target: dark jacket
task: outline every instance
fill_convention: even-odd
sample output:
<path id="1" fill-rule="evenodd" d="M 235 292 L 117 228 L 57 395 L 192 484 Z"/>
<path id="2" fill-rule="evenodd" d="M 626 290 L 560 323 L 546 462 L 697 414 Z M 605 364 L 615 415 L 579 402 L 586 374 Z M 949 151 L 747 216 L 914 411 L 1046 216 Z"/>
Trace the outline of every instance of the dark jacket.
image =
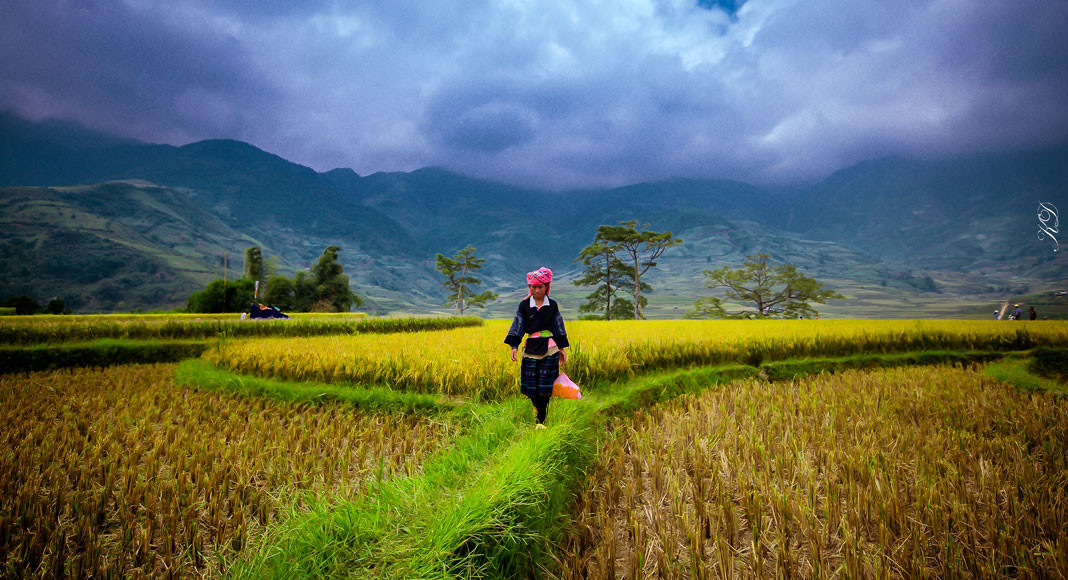
<path id="1" fill-rule="evenodd" d="M 530 308 L 530 297 L 521 301 L 504 342 L 514 348 L 518 348 L 523 339 L 524 335 L 545 330 L 551 331 L 557 347 L 561 349 L 569 347 L 564 324 L 557 302 L 547 296 L 546 301 L 541 308 Z M 537 341 L 546 339 L 528 339 Z"/>

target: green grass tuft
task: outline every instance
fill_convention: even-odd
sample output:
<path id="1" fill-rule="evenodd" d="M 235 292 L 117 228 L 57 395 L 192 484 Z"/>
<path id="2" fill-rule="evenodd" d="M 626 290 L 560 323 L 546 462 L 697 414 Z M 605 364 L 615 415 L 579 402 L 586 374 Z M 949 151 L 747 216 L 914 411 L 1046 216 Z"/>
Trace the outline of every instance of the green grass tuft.
<path id="1" fill-rule="evenodd" d="M 839 372 L 851 369 L 870 369 L 903 366 L 950 364 L 968 366 L 999 359 L 1006 355 L 1002 352 L 984 351 L 969 352 L 935 350 L 928 351 L 882 354 L 860 354 L 846 357 L 826 358 L 810 358 L 792 359 L 766 363 L 761 368 L 769 380 L 787 380 L 824 372 Z"/>
<path id="2" fill-rule="evenodd" d="M 1007 358 L 1000 362 L 986 366 L 983 372 L 991 377 L 1013 385 L 1022 390 L 1068 394 L 1068 385 L 1059 381 L 1034 374 L 1031 370 L 1031 359 L 1023 358 Z"/>

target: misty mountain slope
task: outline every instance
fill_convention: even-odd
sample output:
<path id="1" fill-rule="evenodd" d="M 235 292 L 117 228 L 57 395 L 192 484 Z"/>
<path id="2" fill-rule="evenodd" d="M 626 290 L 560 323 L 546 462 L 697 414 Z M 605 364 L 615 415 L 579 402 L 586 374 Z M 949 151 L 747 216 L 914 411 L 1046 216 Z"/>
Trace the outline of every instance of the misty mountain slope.
<path id="1" fill-rule="evenodd" d="M 265 255 L 278 257 L 283 275 L 312 265 L 327 245 L 342 246 L 340 257 L 353 286 L 376 312 L 440 310 L 444 297 L 433 261 L 436 253 L 451 255 L 470 243 L 485 261 L 483 289 L 521 293 L 524 272 L 543 265 L 554 268 L 563 284 L 556 289 L 580 302 L 584 289 L 566 288 L 582 269 L 574 261 L 599 226 L 632 219 L 683 238 L 685 244 L 667 253 L 649 279 L 654 285 L 651 310 L 658 316 L 674 316 L 701 292 L 701 270 L 740 265 L 747 255 L 761 251 L 858 296 L 865 314 L 912 311 L 914 299 L 933 305 L 961 300 L 973 301 L 1059 286 L 1068 276 L 1068 265 L 1047 241 L 1037 240 L 1037 201 L 1061 202 L 1068 185 L 1068 147 L 938 162 L 881 159 L 847 168 L 810 187 L 777 191 L 728 180 L 670 180 L 602 190 L 547 192 L 474 179 L 436 168 L 361 176 L 346 168 L 319 173 L 239 141 L 209 140 L 178 147 L 120 142 L 63 126 L 5 125 L 0 115 L 0 183 L 27 181 L 80 187 L 3 189 L 4 230 L 1 258 L 5 292 L 70 294 L 97 309 L 178 305 L 220 265 L 224 251 L 237 261 L 247 245 L 262 245 Z M 107 179 L 141 180 L 145 182 L 97 183 Z M 488 312 L 509 316 L 500 303 Z M 56 248 L 71 247 L 68 257 Z"/>
<path id="2" fill-rule="evenodd" d="M 528 264 L 562 259 L 575 253 L 576 236 L 562 226 L 559 220 L 573 212 L 559 194 L 534 191 L 473 179 L 435 168 L 427 168 L 407 173 L 379 173 L 356 179 L 353 173 L 335 170 L 326 174 L 363 204 L 373 208 L 398 222 L 419 242 L 424 255 L 431 259 L 437 252 L 449 256 L 469 244 L 478 249 L 478 256 L 488 260 L 485 272 L 489 277 L 511 275 L 532 269 Z"/>
<path id="3" fill-rule="evenodd" d="M 782 196 L 749 184 L 727 180 L 704 180 L 678 179 L 659 182 L 637 184 L 603 191 L 572 195 L 573 219 L 586 227 L 635 219 L 644 222 L 643 215 L 660 214 L 669 211 L 700 211 L 708 215 L 731 219 L 743 219 L 761 222 L 771 226 L 783 225 L 786 210 Z M 651 223 L 649 228 L 659 231 L 672 228 Z"/>
<path id="4" fill-rule="evenodd" d="M 233 227 L 271 232 L 286 231 L 313 232 L 319 236 L 345 240 L 338 243 L 352 251 L 386 255 L 411 255 L 416 244 L 405 229 L 372 208 L 361 204 L 310 168 L 293 163 L 243 142 L 231 140 L 206 140 L 179 147 L 121 142 L 101 134 L 94 142 L 93 132 L 83 131 L 74 139 L 69 136 L 74 129 L 57 130 L 44 123 L 36 133 L 33 125 L 9 119 L 0 121 L 0 154 L 0 185 L 14 186 L 33 185 L 52 186 L 96 183 L 115 180 L 140 179 L 163 186 L 183 188 Z M 388 231 L 388 236 L 367 236 L 370 231 Z"/>
<path id="5" fill-rule="evenodd" d="M 113 182 L 96 185 L 55 188 L 0 188 L 0 270 L 5 273 L 0 293 L 61 296 L 74 308 L 103 309 L 170 306 L 180 302 L 193 291 L 201 288 L 214 274 L 213 264 L 222 276 L 222 255 L 229 252 L 231 276 L 239 275 L 244 248 L 263 243 L 232 229 L 181 192 L 143 182 Z"/>
<path id="6" fill-rule="evenodd" d="M 997 156 L 987 155 L 939 163 L 889 159 L 865 162 L 836 173 L 797 195 L 787 227 L 807 236 L 850 244 L 883 258 L 907 262 L 918 267 L 973 270 L 1000 266 L 1013 260 L 1016 273 L 1023 274 L 1049 260 L 1049 245 L 1037 242 L 1037 205 L 1043 201 L 1059 202 L 1068 210 L 1064 197 L 1068 183 L 1068 148 L 1062 147 Z"/>
<path id="7" fill-rule="evenodd" d="M 112 149 L 127 145 L 138 145 L 136 142 L 89 130 L 70 122 L 33 122 L 22 119 L 4 111 L 0 111 L 0 186 L 42 186 L 69 185 L 83 181 L 85 175 L 96 171 L 101 157 L 94 152 L 103 149 Z"/>

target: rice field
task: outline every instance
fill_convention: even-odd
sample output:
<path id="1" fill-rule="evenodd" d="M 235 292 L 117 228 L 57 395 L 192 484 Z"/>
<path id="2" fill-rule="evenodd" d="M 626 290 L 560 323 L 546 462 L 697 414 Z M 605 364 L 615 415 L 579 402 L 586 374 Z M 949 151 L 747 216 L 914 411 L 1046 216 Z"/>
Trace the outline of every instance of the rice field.
<path id="1" fill-rule="evenodd" d="M 1068 323 L 1052 322 L 936 321 L 773 320 L 769 321 L 663 321 L 617 322 L 575 321 L 567 324 L 571 346 L 566 369 L 569 376 L 581 383 L 617 381 L 650 370 L 737 362 L 756 365 L 765 360 L 779 360 L 796 357 L 827 357 L 939 349 L 970 350 L 1023 350 L 1037 345 L 1068 346 Z M 513 394 L 518 389 L 518 373 L 503 342 L 509 321 L 491 321 L 479 327 L 430 332 L 383 335 L 338 336 L 229 342 L 204 354 L 205 358 L 218 366 L 242 373 L 296 380 L 382 384 L 423 392 L 496 401 Z"/>
<path id="2" fill-rule="evenodd" d="M 811 358 L 926 351 L 1019 351 L 1041 345 L 1068 347 L 1068 324 L 1059 322 L 927 321 L 713 321 L 567 322 L 571 345 L 565 371 L 585 388 L 582 401 L 553 402 L 546 431 L 534 431 L 528 402 L 518 399 L 518 369 L 503 341 L 509 322 L 472 319 L 325 319 L 257 323 L 159 318 L 150 320 L 91 319 L 0 324 L 0 342 L 56 344 L 108 332 L 154 332 L 158 340 L 206 332 L 204 358 L 177 383 L 173 363 L 0 375 L 0 577 L 293 577 L 330 577 L 362 574 L 451 578 L 526 575 L 557 578 L 894 577 L 1068 577 L 1068 399 L 1020 391 L 969 368 L 917 367 L 824 374 L 775 383 L 755 378 L 710 385 L 721 370 L 694 367 L 805 358 L 803 373 L 833 366 Z M 733 376 L 758 376 L 757 368 L 736 366 Z M 306 382 L 283 385 L 260 377 Z M 759 376 L 777 376 L 769 364 Z"/>
<path id="3" fill-rule="evenodd" d="M 241 320 L 237 314 L 97 315 L 47 315 L 0 317 L 0 345 L 32 345 L 105 339 L 227 339 L 237 337 L 256 337 L 285 336 L 294 337 L 370 333 L 410 332 L 422 330 L 438 330 L 482 325 L 482 319 L 475 317 L 380 317 L 370 318 L 360 313 L 310 314 L 293 314 L 291 320 Z"/>
<path id="4" fill-rule="evenodd" d="M 361 495 L 371 482 L 397 475 L 416 475 L 424 458 L 447 443 L 458 427 L 445 417 L 367 413 L 342 405 L 313 406 L 179 388 L 172 379 L 174 365 L 143 365 L 0 376 L 0 437 L 5 451 L 0 456 L 0 577 L 73 577 L 78 578 L 197 577 L 216 573 L 245 546 L 260 537 L 268 526 L 306 507 L 307 501 L 346 501 Z"/>
<path id="5" fill-rule="evenodd" d="M 947 367 L 922 367 L 823 375 L 778 384 L 749 379 L 674 401 L 617 421 L 582 489 L 561 551 L 558 578 L 777 578 L 1068 577 L 1068 400 L 1047 394 L 1026 394 L 973 370 Z"/>

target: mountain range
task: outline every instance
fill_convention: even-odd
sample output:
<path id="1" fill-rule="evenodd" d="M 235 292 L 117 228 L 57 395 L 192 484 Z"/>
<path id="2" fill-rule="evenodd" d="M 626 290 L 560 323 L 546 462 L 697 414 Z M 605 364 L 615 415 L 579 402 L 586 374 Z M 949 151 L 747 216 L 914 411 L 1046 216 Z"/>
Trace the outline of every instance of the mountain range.
<path id="1" fill-rule="evenodd" d="M 29 122 L 4 113 L 0 118 L 0 297 L 27 293 L 42 302 L 59 295 L 78 312 L 175 307 L 212 278 L 239 275 L 244 249 L 257 244 L 284 275 L 311 265 L 327 245 L 339 245 L 345 272 L 371 312 L 441 312 L 445 301 L 433 260 L 437 253 L 451 255 L 470 243 L 485 262 L 482 285 L 502 295 L 484 314 L 506 317 L 523 294 L 523 273 L 543 265 L 553 268 L 560 283 L 552 289 L 572 316 L 588 290 L 569 285 L 579 270 L 574 260 L 600 225 L 635 219 L 657 231 L 671 231 L 685 242 L 669 251 L 650 274 L 649 317 L 680 317 L 705 290 L 701 270 L 740 263 L 748 253 L 767 252 L 777 261 L 791 263 L 848 297 L 819 309 L 827 315 L 859 317 L 984 316 L 1001 301 L 1063 289 L 1068 267 L 1051 236 L 1039 237 L 1038 204 L 1044 202 L 1068 208 L 1068 146 L 932 161 L 883 157 L 845 168 L 814 184 L 788 188 L 762 187 L 735 181 L 679 179 L 607 189 L 555 192 L 489 182 L 434 168 L 361 176 L 344 167 L 320 173 L 237 140 L 206 140 L 179 147 L 135 142 L 97 133 L 70 124 Z"/>

